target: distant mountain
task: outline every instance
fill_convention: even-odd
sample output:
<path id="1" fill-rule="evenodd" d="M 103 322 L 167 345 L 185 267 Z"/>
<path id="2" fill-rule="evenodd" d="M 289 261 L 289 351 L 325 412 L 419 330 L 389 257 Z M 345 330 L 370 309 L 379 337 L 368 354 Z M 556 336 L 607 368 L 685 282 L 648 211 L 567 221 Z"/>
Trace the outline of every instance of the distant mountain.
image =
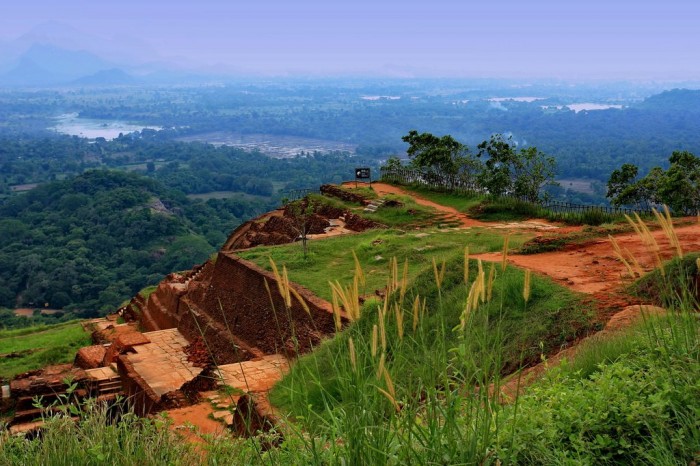
<path id="1" fill-rule="evenodd" d="M 31 59 L 22 57 L 10 71 L 0 75 L 0 84 L 15 86 L 32 86 L 50 84 L 54 83 L 57 79 L 47 69 L 42 67 Z"/>
<path id="2" fill-rule="evenodd" d="M 85 86 L 125 85 L 136 84 L 140 82 L 140 81 L 123 70 L 116 68 L 111 69 L 102 70 L 90 75 L 79 78 L 71 82 L 72 85 Z"/>
<path id="3" fill-rule="evenodd" d="M 0 76 L 0 84 L 19 85 L 42 85 L 63 84 L 107 69 L 114 68 L 112 64 L 89 52 L 69 50 L 49 45 L 34 44 L 16 60 L 14 67 Z"/>
<path id="4" fill-rule="evenodd" d="M 145 63 L 159 58 L 157 53 L 146 43 L 142 40 L 124 35 L 117 37 L 102 37 L 87 33 L 62 22 L 54 21 L 49 21 L 37 25 L 26 33 L 18 37 L 9 43 L 1 45 L 6 46 L 8 50 L 0 52 L 0 60 L 3 52 L 16 58 L 34 45 L 39 44 L 49 45 L 68 50 L 83 50 L 97 56 L 108 58 L 111 62 L 131 65 Z"/>
<path id="5" fill-rule="evenodd" d="M 648 110 L 673 111 L 691 112 L 696 113 L 700 112 L 700 90 L 680 89 L 673 89 L 649 97 L 636 106 Z"/>

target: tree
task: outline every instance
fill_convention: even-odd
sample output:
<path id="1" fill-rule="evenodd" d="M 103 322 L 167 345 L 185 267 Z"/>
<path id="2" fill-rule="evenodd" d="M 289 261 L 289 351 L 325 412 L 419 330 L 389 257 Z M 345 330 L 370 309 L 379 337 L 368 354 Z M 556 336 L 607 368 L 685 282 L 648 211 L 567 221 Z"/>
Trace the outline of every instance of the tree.
<path id="1" fill-rule="evenodd" d="M 665 171 L 659 167 L 655 167 L 643 178 L 635 181 L 637 174 L 637 167 L 630 164 L 625 164 L 619 169 L 612 172 L 609 180 L 607 197 L 611 199 L 612 205 L 635 205 L 641 208 L 647 208 L 655 204 L 664 204 L 669 206 L 674 212 L 687 215 L 700 212 L 700 158 L 687 151 L 675 151 L 669 159 L 670 165 L 669 169 Z"/>
<path id="2" fill-rule="evenodd" d="M 687 151 L 674 151 L 669 160 L 671 164 L 664 177 L 658 186 L 658 194 L 663 203 L 667 204 L 670 208 L 676 212 L 688 215 L 700 213 L 700 158 Z"/>
<path id="3" fill-rule="evenodd" d="M 463 166 L 464 160 L 468 151 L 467 147 L 448 135 L 439 138 L 430 133 L 423 133 L 419 134 L 416 130 L 411 130 L 406 136 L 402 137 L 403 141 L 409 144 L 407 152 L 408 156 L 412 159 L 412 165 L 419 168 L 427 168 L 436 170 L 447 175 L 456 175 Z"/>
<path id="4" fill-rule="evenodd" d="M 414 129 L 401 139 L 409 144 L 408 155 L 412 159 L 411 164 L 415 167 L 429 170 L 428 175 L 439 178 L 442 183 L 446 183 L 453 187 L 458 186 L 470 189 L 476 189 L 476 176 L 482 168 L 479 160 L 470 154 L 467 146 L 462 144 L 448 135 L 438 137 L 428 133 L 419 134 Z"/>
<path id="5" fill-rule="evenodd" d="M 312 204 L 307 197 L 300 200 L 292 202 L 286 205 L 285 209 L 289 214 L 293 222 L 293 227 L 301 241 L 304 259 L 306 259 L 308 251 L 308 247 L 307 245 L 308 239 L 307 237 L 311 219 L 314 214 L 314 209 Z"/>
<path id="6" fill-rule="evenodd" d="M 395 156 L 390 156 L 385 162 L 383 166 L 383 168 L 387 169 L 388 170 L 394 170 L 403 168 L 403 165 L 400 158 L 394 155 Z"/>
<path id="7" fill-rule="evenodd" d="M 614 205 L 620 205 L 627 204 L 626 199 L 623 195 L 635 182 L 638 174 L 638 168 L 636 165 L 625 163 L 620 168 L 613 171 L 607 183 L 607 192 L 606 197 L 611 199 Z"/>
<path id="8" fill-rule="evenodd" d="M 546 185 L 555 185 L 554 179 L 556 166 L 554 158 L 546 155 L 535 147 L 522 148 L 518 151 L 510 138 L 506 139 L 500 134 L 491 135 L 490 141 L 485 141 L 478 145 L 479 150 L 478 157 L 484 156 L 488 157 L 478 178 L 480 185 L 493 195 L 498 196 L 510 193 L 523 198 L 531 202 L 539 202 L 541 189 Z"/>

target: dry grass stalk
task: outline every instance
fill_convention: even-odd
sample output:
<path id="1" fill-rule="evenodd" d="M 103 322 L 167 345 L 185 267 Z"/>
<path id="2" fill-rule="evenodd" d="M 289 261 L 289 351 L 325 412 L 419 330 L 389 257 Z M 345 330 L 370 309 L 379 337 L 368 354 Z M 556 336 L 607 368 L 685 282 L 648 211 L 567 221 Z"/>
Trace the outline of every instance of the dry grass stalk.
<path id="1" fill-rule="evenodd" d="M 485 302 L 486 300 L 485 274 L 482 261 L 478 258 L 478 274 L 477 279 L 480 282 L 479 287 L 479 291 L 480 291 L 479 295 L 481 302 Z"/>
<path id="2" fill-rule="evenodd" d="M 283 267 L 283 272 L 281 275 L 276 264 L 272 258 L 269 258 L 270 263 L 280 296 L 282 297 L 284 301 L 287 308 L 291 308 L 291 297 L 289 293 L 289 289 L 288 278 L 287 274 L 286 267 L 287 266 Z"/>
<path id="3" fill-rule="evenodd" d="M 394 311 L 396 319 L 397 327 L 397 331 L 400 341 L 404 340 L 403 339 L 404 333 L 404 313 L 402 307 L 396 302 L 394 306 Z"/>
<path id="4" fill-rule="evenodd" d="M 639 226 L 639 229 L 641 232 L 640 236 L 647 250 L 652 252 L 654 256 L 655 263 L 655 267 L 661 271 L 662 275 L 664 274 L 663 263 L 660 254 L 660 248 L 655 238 L 651 232 L 646 224 L 642 220 L 639 215 L 635 213 L 635 218 Z"/>
<path id="5" fill-rule="evenodd" d="M 642 233 L 639 226 L 637 225 L 636 221 L 632 219 L 629 215 L 625 214 L 623 214 L 625 218 L 632 227 L 636 233 L 639 237 L 643 237 Z M 634 215 L 635 215 L 637 220 L 639 220 L 641 224 L 642 223 L 640 218 L 639 217 L 635 211 Z"/>
<path id="6" fill-rule="evenodd" d="M 407 289 L 408 281 L 408 259 L 405 259 L 401 281 L 400 288 L 400 302 L 402 306 L 403 304 L 403 300 Z"/>
<path id="7" fill-rule="evenodd" d="M 657 211 L 653 209 L 654 214 L 661 225 L 664 232 L 671 244 L 671 246 L 675 248 L 677 257 L 681 258 L 683 257 L 683 253 L 681 245 L 674 228 L 670 212 L 667 206 L 664 204 L 663 209 L 664 213 L 662 214 Z"/>
<path id="8" fill-rule="evenodd" d="M 388 392 L 392 397 L 394 400 L 396 397 L 395 388 L 392 380 L 390 375 L 387 370 L 385 366 L 383 369 L 383 375 Z"/>
<path id="9" fill-rule="evenodd" d="M 337 280 L 335 283 L 329 282 L 332 292 L 334 303 L 340 302 L 342 305 L 348 317 L 352 321 L 356 321 L 360 318 L 361 310 L 359 302 L 359 298 L 358 279 L 355 277 L 352 284 L 345 289 Z"/>
<path id="10" fill-rule="evenodd" d="M 290 309 L 292 304 L 291 299 L 292 295 L 298 301 L 304 310 L 309 316 L 311 315 L 310 310 L 306 302 L 297 291 L 297 290 L 292 287 L 288 277 L 286 266 L 283 266 L 282 274 L 280 274 L 275 262 L 270 258 L 270 262 L 273 273 L 278 289 L 280 295 L 283 299 L 286 307 Z M 268 294 L 269 292 L 269 285 L 268 287 Z"/>
<path id="11" fill-rule="evenodd" d="M 614 251 L 619 260 L 623 263 L 631 277 L 634 278 L 636 277 L 633 269 L 628 262 L 625 257 L 619 245 L 615 239 L 610 235 L 608 236 L 613 246 Z"/>
<path id="12" fill-rule="evenodd" d="M 379 308 L 379 330 L 381 341 L 382 350 L 385 351 L 387 346 L 386 332 L 385 325 L 385 319 L 387 311 L 386 307 L 384 308 Z"/>
<path id="13" fill-rule="evenodd" d="M 397 412 L 401 411 L 400 410 L 400 407 L 396 401 L 394 397 L 393 397 L 386 391 L 379 387 L 377 387 L 378 391 L 384 395 L 392 404 Z"/>
<path id="14" fill-rule="evenodd" d="M 366 286 L 366 279 L 365 275 L 358 258 L 354 250 L 353 249 L 352 253 L 354 260 L 355 267 L 354 271 L 355 277 L 357 277 L 359 281 L 363 288 Z"/>
<path id="15" fill-rule="evenodd" d="M 667 206 L 664 204 L 664 210 L 669 232 L 672 236 L 672 243 L 676 250 L 677 255 L 680 259 L 684 257 L 684 255 L 680 241 L 678 238 L 676 231 L 673 224 L 670 212 Z"/>
<path id="16" fill-rule="evenodd" d="M 378 328 L 377 324 L 374 324 L 373 327 L 372 332 L 371 349 L 371 353 L 372 357 L 375 357 L 377 353 L 378 337 Z"/>
<path id="17" fill-rule="evenodd" d="M 486 289 L 486 301 L 489 302 L 492 300 L 493 290 L 493 284 L 495 280 L 495 263 L 492 262 L 489 271 L 488 279 Z"/>
<path id="18" fill-rule="evenodd" d="M 440 290 L 442 283 L 444 279 L 446 268 L 446 263 L 444 259 L 443 260 L 439 271 L 436 263 L 435 258 L 432 258 L 432 262 L 435 279 L 438 290 Z"/>
<path id="19" fill-rule="evenodd" d="M 335 328 L 338 333 L 342 327 L 342 321 L 340 311 L 340 307 L 338 303 L 338 297 L 334 292 L 332 295 L 332 306 L 335 324 Z"/>
<path id="20" fill-rule="evenodd" d="M 523 297 L 526 303 L 529 301 L 531 290 L 531 270 L 527 269 L 526 268 L 524 275 Z"/>
<path id="21" fill-rule="evenodd" d="M 638 276 L 642 276 L 644 273 L 644 271 L 637 259 L 626 247 L 623 252 L 626 254 L 630 261 L 633 269 Z M 658 254 L 657 257 L 658 259 Z"/>
<path id="22" fill-rule="evenodd" d="M 420 297 L 416 296 L 416 297 L 413 304 L 412 311 L 413 320 L 412 325 L 413 334 L 416 330 L 420 319 Z"/>
<path id="23" fill-rule="evenodd" d="M 396 257 L 393 257 L 390 261 L 390 277 L 389 282 L 387 286 L 387 291 L 386 296 L 387 298 L 396 291 L 399 287 L 399 281 L 398 266 Z"/>
<path id="24" fill-rule="evenodd" d="M 354 341 L 352 337 L 351 336 L 348 340 L 349 351 L 350 357 L 351 366 L 352 366 L 354 372 L 357 372 L 356 354 L 355 350 Z"/>
<path id="25" fill-rule="evenodd" d="M 464 310 L 460 318 L 460 329 L 464 330 L 472 312 L 478 307 L 484 288 L 484 274 L 482 269 L 472 284 L 466 302 Z"/>
<path id="26" fill-rule="evenodd" d="M 380 358 L 376 375 L 377 380 L 380 380 L 385 369 L 386 356 L 387 355 L 383 352 L 380 357 Z"/>
<path id="27" fill-rule="evenodd" d="M 464 254 L 464 284 L 468 286 L 469 280 L 469 247 L 465 247 Z"/>
<path id="28" fill-rule="evenodd" d="M 508 251 L 509 247 L 510 235 L 506 235 L 504 241 L 502 253 L 502 257 L 501 266 L 502 271 L 505 271 L 507 265 L 507 261 Z"/>

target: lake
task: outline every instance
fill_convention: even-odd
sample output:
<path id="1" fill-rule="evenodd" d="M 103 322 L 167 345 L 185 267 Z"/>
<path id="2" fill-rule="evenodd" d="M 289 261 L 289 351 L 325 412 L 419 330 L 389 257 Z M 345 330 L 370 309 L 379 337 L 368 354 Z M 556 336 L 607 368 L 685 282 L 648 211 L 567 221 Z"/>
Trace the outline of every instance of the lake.
<path id="1" fill-rule="evenodd" d="M 55 118 L 56 124 L 50 128 L 59 133 L 74 136 L 78 136 L 90 139 L 94 139 L 100 137 L 110 140 L 117 138 L 120 134 L 125 134 L 141 130 L 145 128 L 149 129 L 160 130 L 160 127 L 139 125 L 131 124 L 124 122 L 112 120 L 102 120 L 82 118 L 76 113 L 62 114 Z"/>

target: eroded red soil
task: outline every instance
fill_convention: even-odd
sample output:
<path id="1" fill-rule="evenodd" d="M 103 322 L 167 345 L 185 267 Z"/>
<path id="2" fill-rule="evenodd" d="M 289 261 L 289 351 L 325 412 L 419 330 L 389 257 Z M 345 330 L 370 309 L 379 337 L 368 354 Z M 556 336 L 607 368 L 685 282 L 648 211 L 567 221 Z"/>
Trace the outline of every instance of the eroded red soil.
<path id="1" fill-rule="evenodd" d="M 624 265 L 616 256 L 611 241 L 607 237 L 559 251 L 528 255 L 509 255 L 508 261 L 520 267 L 526 268 L 551 278 L 563 285 L 580 292 L 589 293 L 610 292 L 618 289 L 624 285 L 632 282 L 632 278 Z M 645 272 L 652 270 L 656 261 L 654 252 L 650 250 L 635 233 L 614 236 L 617 242 L 626 255 L 634 257 Z M 700 251 L 700 223 L 687 226 L 679 227 L 675 230 L 683 251 Z M 659 255 L 664 261 L 673 257 L 675 251 L 661 229 L 652 233 L 659 246 Z M 501 253 L 473 256 L 482 260 L 497 261 L 501 260 Z"/>

